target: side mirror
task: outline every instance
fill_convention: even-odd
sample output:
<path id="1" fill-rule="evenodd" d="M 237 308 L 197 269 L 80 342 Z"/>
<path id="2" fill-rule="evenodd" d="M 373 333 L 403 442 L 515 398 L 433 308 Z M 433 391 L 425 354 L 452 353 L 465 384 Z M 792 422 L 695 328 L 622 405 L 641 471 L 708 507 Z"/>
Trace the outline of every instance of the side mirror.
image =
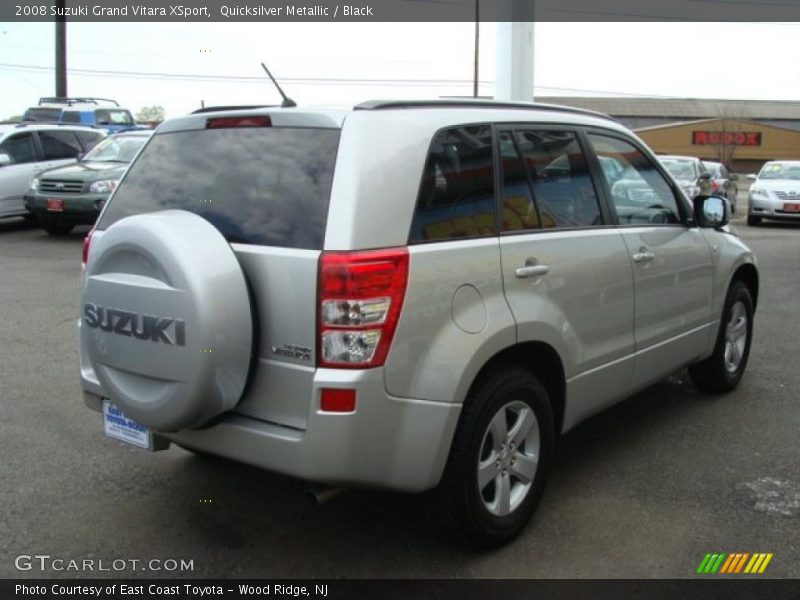
<path id="1" fill-rule="evenodd" d="M 6 166 L 12 164 L 12 162 L 11 158 L 7 153 L 1 152 L 0 153 L 0 167 Z"/>
<path id="2" fill-rule="evenodd" d="M 756 175 L 751 173 L 746 176 L 747 180 L 751 181 L 755 181 L 757 178 L 757 176 Z"/>
<path id="3" fill-rule="evenodd" d="M 734 182 L 739 181 L 739 176 L 736 174 L 730 174 L 729 176 L 729 180 Z"/>
<path id="4" fill-rule="evenodd" d="M 724 226 L 729 222 L 730 214 L 730 206 L 727 199 L 717 196 L 699 195 L 693 199 L 695 222 L 701 227 L 718 229 Z"/>

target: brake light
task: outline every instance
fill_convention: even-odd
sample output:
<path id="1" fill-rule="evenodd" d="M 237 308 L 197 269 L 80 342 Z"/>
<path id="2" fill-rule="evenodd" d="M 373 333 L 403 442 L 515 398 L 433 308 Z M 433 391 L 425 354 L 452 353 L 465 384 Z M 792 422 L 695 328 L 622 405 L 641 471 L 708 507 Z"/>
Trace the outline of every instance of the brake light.
<path id="1" fill-rule="evenodd" d="M 207 129 L 229 128 L 252 127 L 268 127 L 272 126 L 270 117 L 266 116 L 237 116 L 235 117 L 224 117 L 208 118 L 206 125 Z"/>
<path id="2" fill-rule="evenodd" d="M 319 366 L 341 368 L 370 368 L 383 365 L 388 354 L 401 310 L 407 285 L 409 257 L 405 247 L 381 250 L 348 252 L 323 252 L 319 261 L 317 357 Z"/>
<path id="3" fill-rule="evenodd" d="M 82 249 L 82 264 L 85 266 L 87 262 L 90 248 L 91 240 L 94 230 L 95 229 L 91 229 L 87 234 L 84 239 Z"/>
<path id="4" fill-rule="evenodd" d="M 354 412 L 356 404 L 356 391 L 352 389 L 338 389 L 324 388 L 321 391 L 320 408 L 323 412 Z"/>

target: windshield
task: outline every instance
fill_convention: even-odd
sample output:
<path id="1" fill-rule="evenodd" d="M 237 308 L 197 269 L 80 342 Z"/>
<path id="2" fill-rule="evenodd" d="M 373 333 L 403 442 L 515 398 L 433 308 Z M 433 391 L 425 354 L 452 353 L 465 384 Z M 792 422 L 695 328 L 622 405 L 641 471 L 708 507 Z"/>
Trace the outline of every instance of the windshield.
<path id="1" fill-rule="evenodd" d="M 133 125 L 134 121 L 129 111 L 122 109 L 97 109 L 95 112 L 97 123 L 101 125 L 107 124 L 118 125 Z"/>
<path id="2" fill-rule="evenodd" d="M 719 164 L 715 163 L 703 162 L 704 165 L 709 173 L 711 173 L 713 177 L 717 178 L 721 177 L 721 169 Z"/>
<path id="3" fill-rule="evenodd" d="M 131 162 L 138 151 L 149 138 L 145 136 L 132 136 L 116 136 L 107 138 L 95 146 L 91 151 L 87 153 L 83 160 L 87 161 L 106 162 L 116 162 L 127 163 Z"/>
<path id="4" fill-rule="evenodd" d="M 800 180 L 800 163 L 794 164 L 772 163 L 764 166 L 764 167 L 759 175 L 759 179 L 783 179 Z"/>
<path id="5" fill-rule="evenodd" d="M 688 160 L 662 159 L 662 163 L 675 178 L 681 180 L 691 180 L 695 179 L 695 173 L 692 161 Z"/>

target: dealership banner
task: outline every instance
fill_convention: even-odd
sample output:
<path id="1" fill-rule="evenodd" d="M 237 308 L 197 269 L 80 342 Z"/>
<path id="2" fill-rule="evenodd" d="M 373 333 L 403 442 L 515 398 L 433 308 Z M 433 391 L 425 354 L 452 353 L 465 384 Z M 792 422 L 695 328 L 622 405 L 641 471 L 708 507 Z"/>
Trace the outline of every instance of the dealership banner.
<path id="1" fill-rule="evenodd" d="M 800 594 L 800 582 L 793 580 L 724 578 L 720 579 L 646 580 L 472 580 L 468 579 L 340 580 L 120 580 L 108 579 L 86 580 L 0 580 L 0 597 L 4 600 L 31 598 L 50 600 L 81 600 L 92 598 L 107 600 L 155 599 L 194 600 L 202 598 L 242 599 L 247 598 L 335 600 L 469 600 L 518 600 L 522 598 L 540 598 L 544 600 L 594 600 L 608 598 L 638 598 L 643 600 L 742 599 L 768 598 L 772 600 L 796 599 Z"/>
<path id="2" fill-rule="evenodd" d="M 192 3 L 168 0 L 4 0 L 0 5 L 0 21 L 45 21 L 59 19 L 70 21 L 139 22 L 177 21 L 196 22 L 314 22 L 334 21 L 377 22 L 427 22 L 464 21 L 507 22 L 557 21 L 561 22 L 710 21 L 780 22 L 800 20 L 800 0 L 783 0 L 779 2 L 699 2 L 695 0 L 564 0 L 355 0 L 351 2 L 277 0 L 242 0 L 238 1 L 200 0 Z M 709 40 L 698 40 L 699 48 Z"/>

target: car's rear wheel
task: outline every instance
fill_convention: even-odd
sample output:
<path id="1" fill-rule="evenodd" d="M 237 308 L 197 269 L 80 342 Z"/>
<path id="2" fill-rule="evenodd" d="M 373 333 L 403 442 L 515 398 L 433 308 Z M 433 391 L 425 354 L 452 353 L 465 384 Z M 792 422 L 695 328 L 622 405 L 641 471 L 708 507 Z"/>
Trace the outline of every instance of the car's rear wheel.
<path id="1" fill-rule="evenodd" d="M 69 234 L 73 229 L 74 225 L 70 223 L 58 222 L 48 222 L 46 221 L 42 223 L 42 226 L 46 232 L 50 235 L 58 236 L 65 235 Z"/>
<path id="2" fill-rule="evenodd" d="M 747 224 L 750 226 L 756 226 L 761 225 L 762 221 L 762 219 L 760 216 L 748 215 L 747 220 Z"/>
<path id="3" fill-rule="evenodd" d="M 476 382 L 466 401 L 454 439 L 445 472 L 435 494 L 438 521 L 454 536 L 469 545 L 479 547 L 497 546 L 514 538 L 527 524 L 542 496 L 554 445 L 553 418 L 549 395 L 533 374 L 519 367 L 505 366 L 494 370 Z"/>
<path id="4" fill-rule="evenodd" d="M 709 358 L 689 368 L 690 376 L 697 387 L 702 391 L 712 393 L 723 393 L 732 390 L 740 381 L 748 361 L 752 335 L 753 311 L 752 297 L 746 285 L 737 279 L 733 281 L 727 295 L 714 352 Z"/>

